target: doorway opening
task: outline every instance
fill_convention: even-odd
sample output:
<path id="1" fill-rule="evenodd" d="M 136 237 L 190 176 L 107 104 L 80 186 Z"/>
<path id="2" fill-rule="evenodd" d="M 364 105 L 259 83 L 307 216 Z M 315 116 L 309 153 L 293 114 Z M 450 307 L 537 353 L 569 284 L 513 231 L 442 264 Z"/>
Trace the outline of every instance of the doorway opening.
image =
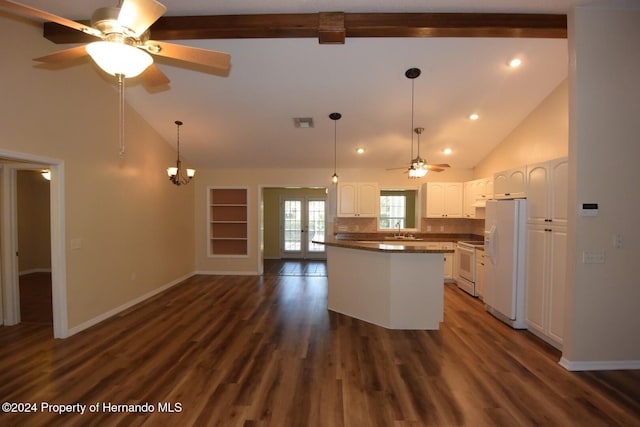
<path id="1" fill-rule="evenodd" d="M 21 323 L 35 323 L 53 325 L 51 266 L 50 190 L 50 182 L 42 173 L 45 168 L 23 169 L 17 170 L 17 216 L 18 264 L 19 284 L 18 292 L 19 298 L 19 319 Z"/>
<path id="2" fill-rule="evenodd" d="M 327 259 L 324 245 L 313 243 L 313 241 L 323 241 L 326 233 L 327 223 L 327 188 L 279 188 L 271 187 L 262 189 L 263 209 L 263 261 L 265 268 L 274 265 L 274 261 L 297 261 L 296 263 L 288 262 L 286 270 L 278 266 L 278 271 L 293 271 L 297 275 L 304 275 L 306 271 L 311 275 L 319 275 L 325 271 L 323 261 Z M 320 267 L 316 268 L 312 261 L 319 261 Z"/>
<path id="3" fill-rule="evenodd" d="M 0 292 L 0 319 L 2 324 L 8 326 L 15 325 L 21 322 L 20 273 L 45 273 L 50 276 L 51 302 L 43 302 L 51 307 L 51 318 L 54 338 L 66 338 L 68 334 L 66 295 L 66 270 L 64 236 L 64 164 L 62 160 L 0 149 L 1 178 L 0 193 L 0 209 L 1 213 L 0 230 L 0 258 L 2 262 L 0 266 L 0 275 L 2 292 Z M 18 177 L 20 172 L 37 170 L 39 173 L 44 167 L 51 171 L 48 196 L 49 200 L 49 242 L 37 242 L 39 249 L 48 253 L 50 266 L 31 266 L 24 259 L 22 265 L 19 261 L 20 251 L 18 228 Z"/>

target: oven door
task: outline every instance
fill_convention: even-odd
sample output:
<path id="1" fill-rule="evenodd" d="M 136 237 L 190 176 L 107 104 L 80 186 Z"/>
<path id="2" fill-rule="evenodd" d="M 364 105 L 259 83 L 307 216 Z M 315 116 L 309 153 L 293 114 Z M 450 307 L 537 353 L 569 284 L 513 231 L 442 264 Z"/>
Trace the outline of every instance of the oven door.
<path id="1" fill-rule="evenodd" d="M 458 244 L 456 248 L 456 258 L 458 277 L 470 282 L 475 283 L 475 248 L 472 248 Z"/>

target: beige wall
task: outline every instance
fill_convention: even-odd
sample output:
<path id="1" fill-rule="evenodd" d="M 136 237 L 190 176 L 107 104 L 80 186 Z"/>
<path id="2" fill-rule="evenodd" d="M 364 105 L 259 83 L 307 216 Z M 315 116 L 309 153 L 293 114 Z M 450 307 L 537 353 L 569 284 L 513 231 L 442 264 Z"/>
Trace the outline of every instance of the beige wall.
<path id="1" fill-rule="evenodd" d="M 126 154 L 122 159 L 118 155 L 118 100 L 113 78 L 108 78 L 87 60 L 54 69 L 34 65 L 32 59 L 62 48 L 42 38 L 42 26 L 0 13 L 0 50 L 3 56 L 2 65 L 0 116 L 0 149 L 63 160 L 64 164 L 64 237 L 66 248 L 66 278 L 68 327 L 73 328 L 102 315 L 194 271 L 194 232 L 193 211 L 194 185 L 177 187 L 168 183 L 165 168 L 175 162 L 175 152 L 140 116 L 127 106 L 125 122 Z M 80 243 L 80 248 L 72 250 L 69 243 L 73 240 Z"/>
<path id="2" fill-rule="evenodd" d="M 474 168 L 474 178 L 490 177 L 495 172 L 561 157 L 568 156 L 568 83 L 566 79 L 548 96 L 487 156 Z"/>
<path id="3" fill-rule="evenodd" d="M 33 271 L 51 271 L 50 190 L 49 182 L 43 178 L 39 171 L 22 170 L 17 173 L 17 207 L 18 231 L 19 273 L 27 273 Z"/>
<path id="4" fill-rule="evenodd" d="M 256 274 L 259 269 L 259 263 L 263 256 L 262 237 L 263 224 L 261 224 L 262 207 L 262 189 L 272 187 L 319 187 L 328 188 L 327 203 L 328 214 L 327 221 L 328 230 L 334 230 L 334 224 L 336 208 L 336 187 L 329 182 L 334 170 L 328 169 L 219 169 L 199 170 L 195 184 L 195 217 L 196 267 L 199 272 L 225 272 L 239 274 L 243 273 Z M 247 257 L 211 257 L 207 255 L 208 227 L 206 215 L 207 187 L 247 187 L 249 191 L 249 214 L 248 218 L 249 236 L 249 253 Z M 400 171 L 389 171 L 378 169 L 337 169 L 341 182 L 378 182 L 381 188 L 416 188 L 429 181 L 447 181 L 460 182 L 472 179 L 473 172 L 469 170 L 450 170 L 440 173 L 431 173 L 421 180 L 410 180 Z"/>
<path id="5" fill-rule="evenodd" d="M 634 8 L 616 9 L 580 7 L 569 18 L 570 54 L 570 171 L 570 192 L 569 205 L 574 207 L 583 202 L 599 203 L 599 214 L 595 217 L 581 217 L 574 208 L 569 224 L 570 245 L 568 316 L 563 356 L 570 366 L 598 367 L 601 361 L 631 361 L 636 368 L 640 365 L 640 309 L 640 282 L 636 269 L 640 252 L 640 230 L 638 226 L 640 169 L 637 162 L 640 158 L 640 102 L 640 85 L 637 78 L 640 65 L 640 7 L 636 1 Z M 605 264 L 582 264 L 582 253 L 589 250 L 602 250 L 605 254 Z M 621 235 L 623 243 L 621 249 L 613 246 L 614 235 Z"/>

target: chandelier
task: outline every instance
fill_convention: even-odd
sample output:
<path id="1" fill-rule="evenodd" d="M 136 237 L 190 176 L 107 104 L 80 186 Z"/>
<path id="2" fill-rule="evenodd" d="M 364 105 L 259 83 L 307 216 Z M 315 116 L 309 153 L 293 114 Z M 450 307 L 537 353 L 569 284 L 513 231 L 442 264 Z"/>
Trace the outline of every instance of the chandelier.
<path id="1" fill-rule="evenodd" d="M 183 123 L 180 121 L 174 121 L 177 126 L 177 155 L 176 166 L 167 168 L 167 172 L 170 181 L 179 186 L 180 185 L 187 184 L 192 179 L 195 174 L 195 169 L 186 169 L 186 175 L 181 166 L 180 153 L 180 127 Z"/>

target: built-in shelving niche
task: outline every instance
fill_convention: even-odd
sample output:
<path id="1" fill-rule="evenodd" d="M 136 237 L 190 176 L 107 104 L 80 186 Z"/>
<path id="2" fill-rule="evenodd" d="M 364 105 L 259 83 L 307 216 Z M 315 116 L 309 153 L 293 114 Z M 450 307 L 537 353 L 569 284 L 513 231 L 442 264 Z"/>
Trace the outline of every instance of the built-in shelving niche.
<path id="1" fill-rule="evenodd" d="M 208 207 L 209 239 L 208 256 L 248 256 L 248 192 L 247 188 L 224 188 L 212 187 L 208 189 Z"/>

